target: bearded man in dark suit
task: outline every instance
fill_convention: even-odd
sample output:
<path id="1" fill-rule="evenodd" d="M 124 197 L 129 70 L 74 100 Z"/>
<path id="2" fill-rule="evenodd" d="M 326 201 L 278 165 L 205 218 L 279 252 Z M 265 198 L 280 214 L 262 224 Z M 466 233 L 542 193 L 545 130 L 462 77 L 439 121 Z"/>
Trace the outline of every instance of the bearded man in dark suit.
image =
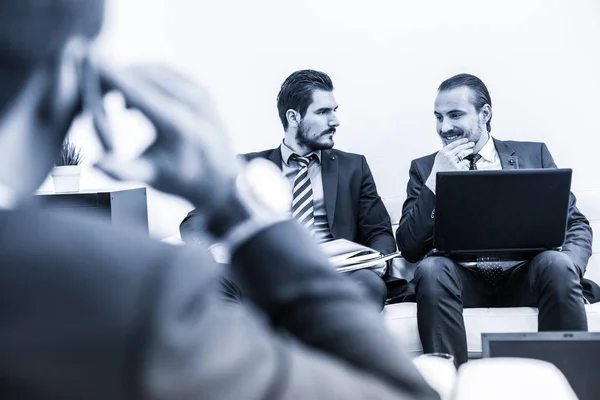
<path id="1" fill-rule="evenodd" d="M 587 220 L 577 209 L 575 197 L 571 194 L 566 239 L 560 251 L 544 251 L 528 261 L 495 263 L 497 280 L 489 281 L 488 269 L 476 263 L 462 264 L 446 257 L 428 255 L 433 249 L 433 233 L 435 213 L 436 174 L 441 171 L 472 170 L 491 170 L 529 168 L 557 168 L 546 145 L 542 143 L 503 141 L 491 137 L 492 102 L 487 88 L 479 78 L 468 74 L 461 74 L 448 79 L 440 85 L 435 103 L 434 114 L 437 120 L 437 131 L 444 146 L 439 152 L 412 161 L 407 189 L 407 197 L 396 234 L 397 245 L 409 262 L 419 262 L 413 280 L 418 310 L 418 328 L 425 353 L 444 352 L 454 355 L 458 365 L 467 361 L 467 345 L 462 311 L 464 307 L 530 306 L 539 308 L 538 325 L 540 331 L 587 331 L 587 324 L 581 281 L 591 254 L 592 231 Z"/>
<path id="2" fill-rule="evenodd" d="M 394 252 L 396 247 L 389 215 L 379 195 L 365 156 L 333 149 L 335 135 L 340 122 L 336 113 L 338 106 L 333 92 L 334 86 L 329 76 L 323 72 L 311 70 L 301 70 L 293 73 L 283 83 L 277 98 L 278 111 L 285 133 L 284 141 L 276 148 L 240 156 L 247 161 L 260 157 L 269 160 L 278 167 L 289 181 L 295 195 L 292 206 L 294 219 L 307 228 L 319 243 L 342 238 L 365 245 L 385 254 Z M 378 304 L 383 307 L 387 292 L 386 286 L 382 278 L 387 270 L 383 268 L 365 269 L 347 274 L 361 284 Z M 181 223 L 180 230 L 184 241 L 194 236 L 194 210 Z"/>

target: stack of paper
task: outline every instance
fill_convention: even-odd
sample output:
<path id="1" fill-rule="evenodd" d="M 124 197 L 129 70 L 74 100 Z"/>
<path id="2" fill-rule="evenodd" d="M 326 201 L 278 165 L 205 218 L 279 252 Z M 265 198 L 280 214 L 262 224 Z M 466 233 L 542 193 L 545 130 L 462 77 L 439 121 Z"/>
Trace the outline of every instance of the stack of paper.
<path id="1" fill-rule="evenodd" d="M 320 248 L 329 258 L 330 263 L 335 267 L 338 272 L 343 272 L 378 266 L 395 257 L 401 256 L 399 252 L 383 255 L 379 252 L 366 246 L 355 243 L 345 239 L 339 239 L 320 244 Z"/>

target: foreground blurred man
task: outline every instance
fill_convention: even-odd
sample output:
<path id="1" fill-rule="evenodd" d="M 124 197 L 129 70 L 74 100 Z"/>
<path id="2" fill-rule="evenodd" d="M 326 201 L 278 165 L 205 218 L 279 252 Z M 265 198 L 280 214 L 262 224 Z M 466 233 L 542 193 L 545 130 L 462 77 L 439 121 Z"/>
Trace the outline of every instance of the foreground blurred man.
<path id="1" fill-rule="evenodd" d="M 484 83 L 474 75 L 462 74 L 448 79 L 440 85 L 435 104 L 434 114 L 437 120 L 437 130 L 444 147 L 438 152 L 415 160 L 411 163 L 407 195 L 396 236 L 399 248 L 409 262 L 420 262 L 415 272 L 414 283 L 418 309 L 418 328 L 425 353 L 442 352 L 453 354 L 458 365 L 467 361 L 467 344 L 462 311 L 464 307 L 507 307 L 530 306 L 539 308 L 538 325 L 540 331 L 587 331 L 587 322 L 581 283 L 591 252 L 592 232 L 587 219 L 577 210 L 575 197 L 571 194 L 566 238 L 561 251 L 543 251 L 529 261 L 494 263 L 490 265 L 477 263 L 461 264 L 447 257 L 427 256 L 433 248 L 433 240 L 436 173 L 442 171 L 469 170 L 493 170 L 523 168 L 557 168 L 545 143 L 502 141 L 490 137 L 492 112 L 490 95 Z"/>
<path id="2" fill-rule="evenodd" d="M 255 172 L 269 173 L 267 166 L 255 165 L 238 176 L 223 139 L 224 134 L 205 93 L 176 73 L 162 67 L 137 67 L 118 73 L 102 68 L 103 86 L 122 92 L 129 106 L 139 109 L 156 127 L 158 139 L 138 160 L 124 161 L 109 157 L 100 166 L 112 176 L 145 180 L 159 189 L 188 198 L 198 207 L 208 232 L 229 245 L 235 277 L 255 307 L 222 303 L 213 288 L 219 273 L 207 252 L 199 248 L 181 249 L 155 243 L 138 233 L 116 231 L 99 222 L 41 213 L 29 198 L 47 175 L 74 116 L 84 107 L 93 113 L 102 140 L 110 151 L 111 132 L 102 112 L 98 87 L 85 53 L 102 24 L 103 1 L 84 0 L 4 0 L 0 6 L 0 295 L 0 398 L 5 399 L 111 399 L 140 398 L 164 399 L 405 398 L 437 398 L 389 336 L 376 307 L 364 303 L 356 287 L 333 273 L 308 236 L 296 225 L 277 216 L 277 207 L 247 185 L 245 178 Z"/>
<path id="3" fill-rule="evenodd" d="M 383 254 L 395 252 L 396 247 L 389 215 L 379 195 L 365 156 L 333 149 L 335 135 L 340 123 L 337 113 L 338 106 L 334 94 L 334 86 L 329 76 L 323 72 L 312 70 L 302 70 L 292 73 L 284 82 L 277 97 L 277 106 L 285 137 L 277 148 L 254 153 L 244 154 L 243 158 L 248 161 L 258 158 L 269 160 L 282 171 L 293 191 L 291 205 L 294 219 L 311 233 L 318 242 L 325 242 L 336 239 L 346 239 L 372 248 Z M 385 272 L 385 268 L 359 270 L 347 274 L 364 288 L 369 296 L 383 309 L 388 290 L 382 278 Z M 183 239 L 193 237 L 196 216 L 193 210 L 184 220 L 180 227 Z"/>

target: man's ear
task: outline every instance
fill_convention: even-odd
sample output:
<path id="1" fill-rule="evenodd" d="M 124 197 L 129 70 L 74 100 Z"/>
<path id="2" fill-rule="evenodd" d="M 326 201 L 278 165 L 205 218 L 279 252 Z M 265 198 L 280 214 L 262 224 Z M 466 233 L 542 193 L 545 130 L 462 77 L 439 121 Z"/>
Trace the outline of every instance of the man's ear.
<path id="1" fill-rule="evenodd" d="M 492 116 L 492 109 L 490 105 L 486 104 L 480 108 L 479 115 L 481 120 L 483 124 L 487 124 L 490 120 Z"/>
<path id="2" fill-rule="evenodd" d="M 299 124 L 301 120 L 300 114 L 295 110 L 289 108 L 286 112 L 286 118 L 288 122 L 288 125 L 294 127 L 298 127 Z"/>

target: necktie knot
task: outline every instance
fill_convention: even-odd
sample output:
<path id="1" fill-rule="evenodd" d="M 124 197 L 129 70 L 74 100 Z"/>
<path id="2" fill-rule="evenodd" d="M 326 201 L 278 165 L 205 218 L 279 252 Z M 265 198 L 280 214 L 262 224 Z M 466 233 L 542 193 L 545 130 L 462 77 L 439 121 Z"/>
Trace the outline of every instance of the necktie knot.
<path id="1" fill-rule="evenodd" d="M 300 155 L 294 153 L 289 158 L 293 160 L 299 164 L 301 168 L 307 168 L 312 161 L 317 158 L 316 154 L 312 154 L 308 156 L 298 156 Z"/>
<path id="2" fill-rule="evenodd" d="M 482 156 L 479 154 L 470 154 L 464 157 L 464 159 L 468 160 L 470 163 L 469 169 L 472 170 L 476 170 L 476 164 L 479 159 L 481 159 Z"/>

